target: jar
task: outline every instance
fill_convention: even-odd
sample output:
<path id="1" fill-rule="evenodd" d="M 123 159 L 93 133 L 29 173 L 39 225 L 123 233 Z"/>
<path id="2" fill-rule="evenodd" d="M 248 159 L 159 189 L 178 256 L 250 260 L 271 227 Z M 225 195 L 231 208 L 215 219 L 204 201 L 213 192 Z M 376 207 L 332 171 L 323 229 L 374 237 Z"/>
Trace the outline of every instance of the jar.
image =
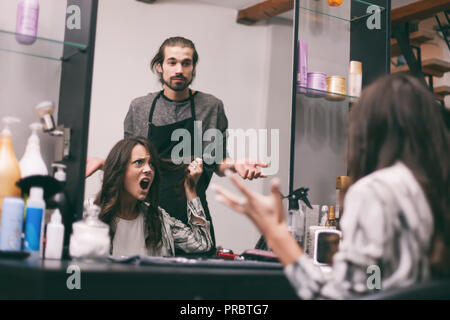
<path id="1" fill-rule="evenodd" d="M 76 222 L 72 225 L 72 234 L 70 240 L 69 252 L 71 257 L 74 258 L 100 259 L 108 257 L 110 253 L 110 244 L 111 246 L 109 231 L 109 226 L 105 223 L 99 220 L 100 207 L 96 205 L 90 205 L 86 208 L 83 220 Z"/>

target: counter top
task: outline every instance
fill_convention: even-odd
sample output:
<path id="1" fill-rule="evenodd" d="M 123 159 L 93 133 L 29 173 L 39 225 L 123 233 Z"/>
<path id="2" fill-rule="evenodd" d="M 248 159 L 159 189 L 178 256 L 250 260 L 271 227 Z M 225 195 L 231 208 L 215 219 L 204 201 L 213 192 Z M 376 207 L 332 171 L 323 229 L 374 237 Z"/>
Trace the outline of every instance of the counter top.
<path id="1" fill-rule="evenodd" d="M 284 275 L 281 265 L 274 263 L 251 261 L 227 261 L 212 259 L 143 258 L 128 263 L 114 262 L 108 259 L 95 261 L 73 260 L 43 260 L 34 254 L 24 260 L 0 258 L 0 299 L 159 299 L 163 300 L 180 299 L 226 299 L 297 299 L 295 292 Z M 80 288 L 73 287 L 78 282 Z"/>

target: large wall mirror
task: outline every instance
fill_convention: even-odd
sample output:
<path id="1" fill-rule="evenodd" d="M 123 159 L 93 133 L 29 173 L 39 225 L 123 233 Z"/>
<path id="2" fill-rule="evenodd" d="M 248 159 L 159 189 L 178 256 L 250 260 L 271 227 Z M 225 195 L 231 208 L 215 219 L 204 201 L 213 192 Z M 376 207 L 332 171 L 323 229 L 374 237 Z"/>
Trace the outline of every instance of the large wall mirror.
<path id="1" fill-rule="evenodd" d="M 181 36 L 194 41 L 199 55 L 196 76 L 191 86 L 194 90 L 211 94 L 223 101 L 230 129 L 257 132 L 257 139 L 261 139 L 260 132 L 267 131 L 267 150 L 272 165 L 277 167 L 270 178 L 244 182 L 259 192 L 268 192 L 268 182 L 271 177 L 278 176 L 282 182 L 283 191 L 288 193 L 290 132 L 290 117 L 292 93 L 292 10 L 282 15 L 251 25 L 244 25 L 236 22 L 238 10 L 254 5 L 261 0 L 230 1 L 210 0 L 158 0 L 150 4 L 134 0 L 100 0 L 98 8 L 89 128 L 88 149 L 87 153 L 89 157 L 105 158 L 116 142 L 123 138 L 124 132 L 123 122 L 133 99 L 162 89 L 158 76 L 150 71 L 150 62 L 165 39 L 174 36 Z M 234 250 L 237 254 L 256 245 L 260 234 L 247 218 L 216 202 L 214 192 L 209 187 L 207 197 L 216 235 L 216 245 Z M 85 200 L 95 197 L 101 186 L 103 172 L 99 171 L 85 180 Z M 231 190 L 235 190 L 227 179 L 213 176 L 212 183 L 223 185 Z M 271 130 L 278 130 L 277 141 L 271 141 Z M 271 150 L 277 151 L 271 156 Z M 248 144 L 253 143 L 249 137 Z"/>

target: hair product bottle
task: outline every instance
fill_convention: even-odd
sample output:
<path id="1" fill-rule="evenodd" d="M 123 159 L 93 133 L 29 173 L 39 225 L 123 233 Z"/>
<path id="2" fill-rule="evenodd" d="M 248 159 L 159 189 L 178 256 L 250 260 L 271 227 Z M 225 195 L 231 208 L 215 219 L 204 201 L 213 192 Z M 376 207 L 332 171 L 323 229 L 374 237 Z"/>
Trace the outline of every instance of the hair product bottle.
<path id="1" fill-rule="evenodd" d="M 325 225 L 328 228 L 337 229 L 337 222 L 335 218 L 335 210 L 334 206 L 329 206 L 328 217 L 327 221 Z"/>
<path id="2" fill-rule="evenodd" d="M 47 207 L 51 209 L 58 209 L 62 217 L 62 221 L 65 228 L 65 230 L 69 230 L 71 221 L 71 210 L 69 199 L 65 189 L 66 181 L 66 175 L 65 168 L 66 170 L 66 165 L 59 163 L 52 164 L 52 168 L 56 168 L 57 171 L 54 173 L 54 177 L 61 184 L 62 190 L 49 199 L 47 203 Z M 70 236 L 67 232 L 64 236 L 64 256 L 68 256 L 68 251 Z"/>
<path id="3" fill-rule="evenodd" d="M 349 185 L 350 179 L 348 176 L 337 176 L 336 181 L 336 200 L 335 213 L 335 217 L 338 223 L 342 213 L 341 204 L 343 200 L 343 193 Z"/>
<path id="4" fill-rule="evenodd" d="M 362 63 L 359 61 L 350 61 L 350 64 L 348 80 L 348 94 L 353 97 L 360 97 L 362 88 Z M 351 100 L 352 102 L 356 99 L 352 98 Z"/>
<path id="5" fill-rule="evenodd" d="M 19 164 L 14 152 L 11 132 L 8 125 L 20 122 L 19 119 L 12 117 L 4 117 L 2 120 L 4 128 L 0 135 L 0 218 L 1 216 L 3 197 L 20 197 L 22 191 L 16 186 L 16 182 L 21 179 Z"/>
<path id="6" fill-rule="evenodd" d="M 39 0 L 19 0 L 17 9 L 16 32 L 16 39 L 20 44 L 29 45 L 33 44 L 36 40 L 38 26 L 39 8 Z"/>
<path id="7" fill-rule="evenodd" d="M 43 198 L 44 193 L 43 188 L 39 187 L 32 187 L 30 190 L 30 195 L 27 201 L 26 217 L 25 230 L 25 238 L 24 249 L 30 251 L 38 251 L 40 250 L 42 223 L 43 214 L 45 210 L 45 202 Z"/>
<path id="8" fill-rule="evenodd" d="M 62 255 L 63 248 L 64 234 L 64 226 L 62 223 L 62 218 L 59 209 L 56 209 L 52 214 L 50 223 L 47 225 L 46 238 L 45 259 L 61 259 Z"/>
<path id="9" fill-rule="evenodd" d="M 0 250 L 7 251 L 21 251 L 22 230 L 23 226 L 24 210 L 24 202 L 22 198 L 16 197 L 5 197 L 3 200 L 3 210 L 1 218 L 0 241 Z"/>
<path id="10" fill-rule="evenodd" d="M 42 124 L 38 123 L 32 123 L 30 126 L 32 133 L 28 140 L 28 142 L 23 156 L 19 163 L 22 178 L 27 177 L 33 175 L 48 175 L 48 170 L 46 165 L 41 155 L 40 146 L 40 140 L 37 134 L 37 130 L 42 129 Z"/>

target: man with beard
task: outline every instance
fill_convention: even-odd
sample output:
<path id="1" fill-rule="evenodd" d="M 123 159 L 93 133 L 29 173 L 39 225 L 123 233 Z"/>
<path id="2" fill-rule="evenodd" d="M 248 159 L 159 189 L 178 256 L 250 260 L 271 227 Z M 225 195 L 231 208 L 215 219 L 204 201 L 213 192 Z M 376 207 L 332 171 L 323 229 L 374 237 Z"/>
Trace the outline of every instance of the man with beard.
<path id="1" fill-rule="evenodd" d="M 157 73 L 163 86 L 163 90 L 139 97 L 132 101 L 124 123 L 124 136 L 145 136 L 156 146 L 160 157 L 168 162 L 175 162 L 181 160 L 173 158 L 178 156 L 179 144 L 183 142 L 186 147 L 186 141 L 180 141 L 187 136 L 191 139 L 187 143 L 190 154 L 184 154 L 186 150 L 182 151 L 183 162 L 189 164 L 193 158 L 203 158 L 203 173 L 197 185 L 197 192 L 204 208 L 207 219 L 211 221 L 210 215 L 205 193 L 214 172 L 222 177 L 227 169 L 238 173 L 242 178 L 250 180 L 265 177 L 257 167 L 267 167 L 267 164 L 245 160 L 233 160 L 226 158 L 226 131 L 228 127 L 228 122 L 222 101 L 212 95 L 199 91 L 193 91 L 189 87 L 195 77 L 198 54 L 194 44 L 191 40 L 181 37 L 172 37 L 165 40 L 152 60 L 150 65 L 152 70 Z M 186 203 L 183 192 L 177 192 L 177 188 L 186 174 L 186 166 L 180 168 L 162 170 L 160 193 L 160 206 L 176 218 L 187 224 Z M 207 129 L 216 129 L 222 133 L 210 141 L 203 141 L 203 135 Z M 95 165 L 94 159 L 88 159 L 87 170 L 87 177 L 102 164 Z M 211 143 L 215 144 L 213 160 L 204 158 L 207 148 Z M 215 253 L 215 240 L 213 224 L 211 223 L 211 233 L 214 244 L 210 254 Z M 185 136 L 180 136 L 176 133 L 185 133 Z M 172 137 L 173 132 L 179 138 Z M 178 255 L 184 254 L 177 251 Z M 176 141 L 171 139 L 181 139 Z"/>

